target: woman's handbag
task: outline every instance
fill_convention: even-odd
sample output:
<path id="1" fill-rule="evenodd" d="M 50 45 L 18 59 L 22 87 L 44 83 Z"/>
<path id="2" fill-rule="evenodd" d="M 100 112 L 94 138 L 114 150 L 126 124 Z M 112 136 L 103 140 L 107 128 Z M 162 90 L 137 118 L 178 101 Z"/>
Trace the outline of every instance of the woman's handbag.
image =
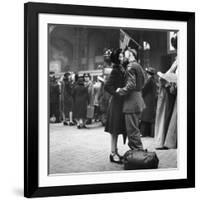
<path id="1" fill-rule="evenodd" d="M 158 158 L 155 152 L 149 152 L 141 150 L 128 150 L 124 155 L 124 169 L 127 170 L 144 169 L 154 169 L 158 168 L 159 159 Z"/>
<path id="2" fill-rule="evenodd" d="M 92 119 L 94 116 L 94 106 L 89 106 L 91 105 L 87 106 L 87 118 L 88 118 Z"/>

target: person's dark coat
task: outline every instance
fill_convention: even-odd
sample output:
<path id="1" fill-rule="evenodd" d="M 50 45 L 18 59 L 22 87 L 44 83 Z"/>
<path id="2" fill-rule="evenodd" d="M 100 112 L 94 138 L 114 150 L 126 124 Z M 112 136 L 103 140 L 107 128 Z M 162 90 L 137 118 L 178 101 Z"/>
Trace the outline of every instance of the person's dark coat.
<path id="1" fill-rule="evenodd" d="M 141 121 L 147 122 L 150 123 L 154 123 L 155 121 L 156 110 L 157 102 L 157 86 L 156 81 L 154 76 L 151 76 L 147 81 L 142 91 L 142 95 L 146 106 L 142 113 L 141 117 Z"/>
<path id="2" fill-rule="evenodd" d="M 135 61 L 134 62 L 130 62 L 127 67 L 126 74 L 126 85 L 119 90 L 119 94 L 123 96 L 124 96 L 123 112 L 126 113 L 141 113 L 145 107 L 145 105 L 144 100 L 143 100 L 141 91 L 144 86 L 145 78 L 143 70 L 141 66 Z"/>
<path id="3" fill-rule="evenodd" d="M 73 108 L 73 99 L 72 95 L 73 91 L 73 86 L 70 82 L 66 81 L 63 81 L 62 86 L 61 96 L 62 104 L 62 109 L 66 117 L 69 116 L 69 112 L 72 112 Z"/>
<path id="4" fill-rule="evenodd" d="M 107 115 L 107 119 L 105 129 L 105 131 L 110 133 L 113 134 L 120 135 L 118 134 L 123 134 L 124 141 L 125 141 L 126 135 L 125 120 L 124 116 L 122 112 L 123 104 L 123 97 L 119 96 L 116 92 L 117 88 L 120 88 L 124 86 L 125 82 L 125 72 L 124 68 L 120 65 L 114 65 L 110 75 L 108 79 L 105 84 L 104 88 L 111 96 L 109 102 L 108 110 Z"/>
<path id="5" fill-rule="evenodd" d="M 107 112 L 109 104 L 109 100 L 111 96 L 104 88 L 105 84 L 104 81 L 101 86 L 99 97 L 99 102 L 100 116 L 100 120 L 104 126 L 105 126 L 107 119 Z"/>
<path id="6" fill-rule="evenodd" d="M 50 117 L 54 116 L 56 117 L 56 121 L 59 122 L 60 118 L 60 114 L 59 103 L 60 102 L 59 99 L 60 92 L 58 83 L 54 80 L 51 80 L 50 85 Z"/>
<path id="7" fill-rule="evenodd" d="M 110 93 L 107 92 L 104 88 L 105 85 L 103 84 L 101 87 L 99 98 L 99 102 L 100 110 L 102 113 L 106 113 L 107 111 L 108 106 L 110 97 L 111 97 Z"/>
<path id="8" fill-rule="evenodd" d="M 84 86 L 84 82 L 82 81 L 78 81 L 77 85 L 74 87 L 73 92 L 73 101 L 74 99 L 73 112 L 74 118 L 79 119 L 81 118 L 84 119 L 86 118 L 87 110 L 87 106 L 89 102 L 89 98 L 88 89 Z"/>

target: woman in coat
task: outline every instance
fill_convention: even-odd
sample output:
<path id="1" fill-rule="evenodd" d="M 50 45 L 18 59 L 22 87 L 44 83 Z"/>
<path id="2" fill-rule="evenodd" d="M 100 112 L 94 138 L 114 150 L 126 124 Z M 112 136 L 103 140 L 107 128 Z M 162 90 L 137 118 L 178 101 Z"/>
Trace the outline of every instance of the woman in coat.
<path id="1" fill-rule="evenodd" d="M 104 88 L 106 80 L 106 76 L 104 80 L 104 78 L 100 78 L 100 80 L 102 83 L 99 96 L 99 100 L 100 116 L 100 120 L 103 126 L 107 125 L 106 124 L 107 118 L 107 111 L 109 103 L 109 100 L 111 95 L 106 91 L 105 90 Z"/>
<path id="2" fill-rule="evenodd" d="M 85 126 L 87 110 L 87 106 L 89 102 L 89 99 L 88 90 L 84 85 L 84 81 L 83 77 L 79 77 L 76 86 L 74 88 L 73 93 L 74 107 L 73 111 L 74 115 L 75 120 L 76 118 L 77 124 L 77 128 L 86 128 Z"/>
<path id="3" fill-rule="evenodd" d="M 70 79 L 71 74 L 68 72 L 64 74 L 64 78 L 63 79 L 61 91 L 62 104 L 63 120 L 63 124 L 66 125 L 74 125 L 73 120 L 73 111 L 72 113 L 73 107 L 73 96 L 72 98 L 73 86 L 72 81 Z"/>
<path id="4" fill-rule="evenodd" d="M 59 102 L 60 92 L 59 85 L 55 77 L 55 76 L 51 77 L 50 78 L 50 121 L 58 123 L 59 121 L 60 123 L 60 115 Z"/>
<path id="5" fill-rule="evenodd" d="M 174 95 L 175 99 L 175 104 L 174 102 L 173 110 L 169 125 L 164 145 L 167 148 L 173 149 L 177 148 L 177 82 L 178 68 L 177 57 L 176 57 L 174 62 L 171 67 L 168 71 L 167 73 L 174 73 L 175 75 L 174 83 L 171 85 L 170 92 Z M 172 40 L 171 42 L 173 47 L 177 50 L 177 36 L 176 34 L 173 38 L 172 36 Z"/>
<path id="6" fill-rule="evenodd" d="M 111 135 L 111 146 L 110 161 L 113 162 L 121 164 L 122 162 L 122 158 L 118 153 L 117 145 L 118 137 L 119 134 L 123 134 L 124 142 L 126 137 L 126 132 L 124 114 L 122 113 L 123 101 L 123 97 L 119 96 L 116 92 L 117 88 L 121 88 L 124 87 L 125 83 L 125 70 L 123 66 L 122 67 L 123 59 L 123 54 L 121 49 L 116 49 L 111 55 L 111 61 L 114 63 L 113 68 L 109 77 L 105 84 L 104 88 L 111 96 L 108 108 L 107 119 L 105 129 L 105 131 L 110 133 Z"/>
<path id="7" fill-rule="evenodd" d="M 94 88 L 92 80 L 91 82 L 91 77 L 89 73 L 85 73 L 83 74 L 84 82 L 84 86 L 87 88 L 89 97 L 89 101 L 88 106 L 91 106 L 89 107 L 94 108 Z M 92 119 L 94 116 L 91 117 L 91 118 L 87 118 L 86 124 L 90 124 L 92 123 Z"/>
<path id="8" fill-rule="evenodd" d="M 176 85 L 176 81 L 173 77 L 173 81 L 169 80 L 167 81 L 161 78 L 161 83 L 160 92 L 158 98 L 157 109 L 156 114 L 155 131 L 156 149 L 161 149 L 176 148 L 177 142 L 177 108 Z M 171 73 L 171 77 L 173 73 L 175 75 L 173 75 L 177 80 L 177 61 L 176 59 L 168 71 L 164 74 L 161 76 L 164 78 Z M 175 40 L 175 45 L 171 40 L 171 42 L 175 49 L 177 48 L 177 37 L 176 37 L 172 40 Z"/>

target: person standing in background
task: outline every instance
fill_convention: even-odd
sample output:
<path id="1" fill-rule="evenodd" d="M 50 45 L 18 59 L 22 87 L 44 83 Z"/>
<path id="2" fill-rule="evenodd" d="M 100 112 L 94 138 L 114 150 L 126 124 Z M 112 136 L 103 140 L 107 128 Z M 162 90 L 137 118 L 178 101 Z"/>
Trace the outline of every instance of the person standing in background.
<path id="1" fill-rule="evenodd" d="M 105 78 L 109 76 L 105 76 L 104 78 L 98 77 L 100 82 L 101 82 L 101 85 L 99 97 L 99 102 L 100 116 L 100 120 L 103 126 L 105 126 L 107 119 L 107 111 L 109 103 L 109 100 L 111 96 L 104 88 L 105 82 L 108 80 Z"/>
<path id="2" fill-rule="evenodd" d="M 97 79 L 97 80 L 93 86 L 94 88 L 94 119 L 96 122 L 100 120 L 100 111 L 99 98 L 101 90 L 102 83 L 100 82 L 98 78 Z"/>
<path id="3" fill-rule="evenodd" d="M 56 122 L 56 123 L 60 122 L 60 108 L 59 110 L 60 101 L 59 96 L 60 98 L 60 92 L 59 85 L 56 79 L 55 75 L 51 76 L 50 77 L 50 122 Z"/>
<path id="4" fill-rule="evenodd" d="M 103 55 L 104 59 L 103 70 L 103 76 L 101 77 L 99 76 L 98 78 L 101 83 L 101 88 L 99 97 L 100 113 L 101 113 L 100 120 L 103 126 L 105 126 L 107 121 L 107 112 L 109 104 L 109 99 L 110 101 L 111 94 L 106 91 L 104 87 L 105 87 L 105 83 L 106 83 L 109 77 L 113 67 L 113 63 L 111 62 L 111 58 L 110 58 L 112 53 L 111 49 L 105 47 Z"/>
<path id="5" fill-rule="evenodd" d="M 157 98 L 157 92 L 158 94 L 157 87 L 157 83 L 155 75 L 156 71 L 154 68 L 148 67 L 150 68 L 146 68 L 145 70 L 147 74 L 147 80 L 143 89 L 142 90 L 142 96 L 144 100 L 146 108 L 142 111 L 141 118 L 140 129 L 142 136 L 146 137 L 146 136 L 150 137 L 154 137 L 154 129 L 156 112 Z"/>
<path id="6" fill-rule="evenodd" d="M 175 60 L 169 70 L 165 73 L 164 74 L 160 72 L 156 73 L 160 76 L 160 85 L 158 98 L 157 105 L 156 115 L 155 126 L 155 137 L 156 149 L 161 150 L 171 148 L 176 148 L 177 146 L 177 75 L 178 71 L 177 69 L 178 65 L 177 62 L 177 58 L 176 56 Z M 177 35 L 173 36 L 175 37 L 172 37 L 171 43 L 173 47 L 177 50 Z"/>
<path id="7" fill-rule="evenodd" d="M 177 88 L 178 70 L 178 65 L 177 56 L 176 56 L 174 61 L 172 65 L 168 71 L 166 72 L 169 73 L 173 73 L 175 78 L 173 83 L 171 83 L 170 89 L 170 93 L 175 97 L 173 109 L 169 125 L 168 130 L 167 132 L 165 141 L 164 146 L 169 149 L 173 149 L 177 148 Z M 177 35 L 174 35 L 174 37 L 172 37 L 171 42 L 172 45 L 175 49 L 177 52 Z"/>
<path id="8" fill-rule="evenodd" d="M 70 125 L 70 126 L 74 125 L 73 120 L 73 99 L 72 95 L 73 91 L 73 86 L 71 77 L 71 73 L 67 72 L 66 74 L 65 72 L 63 79 L 61 87 L 61 99 L 62 105 L 63 123 L 65 125 Z"/>
<path id="9" fill-rule="evenodd" d="M 74 110 L 74 118 L 75 118 L 77 123 L 77 127 L 78 129 L 82 128 L 86 128 L 85 124 L 86 122 L 87 106 L 89 102 L 89 97 L 88 90 L 84 85 L 84 79 L 81 75 L 78 79 L 76 86 L 74 88 L 73 93 L 74 107 L 73 112 Z"/>
<path id="10" fill-rule="evenodd" d="M 94 111 L 94 89 L 93 84 L 91 80 L 91 77 L 89 73 L 85 73 L 83 74 L 84 82 L 84 86 L 87 88 L 89 97 L 89 101 L 88 106 L 91 108 L 89 109 Z M 92 118 L 87 118 L 86 124 L 91 124 L 92 122 Z M 94 115 L 94 112 L 93 113 Z"/>

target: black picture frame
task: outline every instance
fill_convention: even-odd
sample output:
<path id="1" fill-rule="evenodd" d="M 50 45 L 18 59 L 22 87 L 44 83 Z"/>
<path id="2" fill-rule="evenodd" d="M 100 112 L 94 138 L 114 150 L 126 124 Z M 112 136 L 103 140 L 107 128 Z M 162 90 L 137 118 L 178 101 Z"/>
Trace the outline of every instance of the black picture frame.
<path id="1" fill-rule="evenodd" d="M 49 196 L 72 195 L 90 194 L 101 193 L 121 192 L 136 191 L 153 190 L 195 187 L 195 105 L 195 13 L 191 12 L 162 11 L 158 10 L 131 9 L 125 8 L 115 8 L 73 5 L 54 4 L 38 3 L 33 3 L 29 2 L 24 5 L 24 84 L 25 82 L 24 89 L 24 197 L 40 197 Z M 187 106 L 187 179 L 164 180 L 139 182 L 124 182 L 108 184 L 77 185 L 71 186 L 39 187 L 38 180 L 38 175 L 39 171 L 38 164 L 38 155 L 39 151 L 38 144 L 38 107 L 38 88 L 39 84 L 38 75 L 38 15 L 41 13 L 58 14 L 69 15 L 113 17 L 161 20 L 178 21 L 187 22 Z"/>

